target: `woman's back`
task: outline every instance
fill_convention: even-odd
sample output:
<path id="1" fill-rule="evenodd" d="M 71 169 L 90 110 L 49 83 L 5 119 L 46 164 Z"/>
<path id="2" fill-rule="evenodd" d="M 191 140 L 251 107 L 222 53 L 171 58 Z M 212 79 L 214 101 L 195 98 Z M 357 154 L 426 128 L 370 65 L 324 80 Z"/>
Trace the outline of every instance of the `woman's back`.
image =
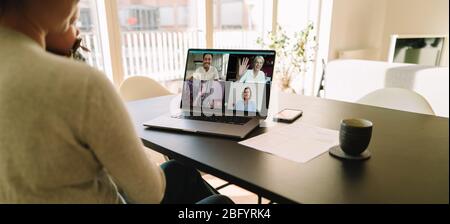
<path id="1" fill-rule="evenodd" d="M 164 191 L 164 177 L 160 169 L 147 160 L 120 99 L 112 86 L 103 74 L 86 65 L 46 53 L 39 45 L 25 35 L 0 26 L 0 103 L 0 196 L 0 203 L 118 203 L 117 190 L 109 175 L 113 177 L 135 201 L 159 203 Z"/>

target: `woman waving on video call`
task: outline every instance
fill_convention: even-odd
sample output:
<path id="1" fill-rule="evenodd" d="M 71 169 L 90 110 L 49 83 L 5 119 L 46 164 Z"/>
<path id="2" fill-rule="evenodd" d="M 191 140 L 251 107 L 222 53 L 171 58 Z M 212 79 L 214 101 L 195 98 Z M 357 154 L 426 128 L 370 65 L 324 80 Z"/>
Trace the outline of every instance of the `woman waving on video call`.
<path id="1" fill-rule="evenodd" d="M 240 77 L 239 82 L 246 83 L 265 83 L 266 81 L 266 77 L 263 71 L 261 71 L 265 61 L 263 57 L 261 56 L 256 56 L 253 60 L 253 69 L 249 70 L 249 66 L 248 61 L 249 63 L 249 58 L 246 57 L 241 60 L 243 61 L 239 60 L 239 73 Z"/>

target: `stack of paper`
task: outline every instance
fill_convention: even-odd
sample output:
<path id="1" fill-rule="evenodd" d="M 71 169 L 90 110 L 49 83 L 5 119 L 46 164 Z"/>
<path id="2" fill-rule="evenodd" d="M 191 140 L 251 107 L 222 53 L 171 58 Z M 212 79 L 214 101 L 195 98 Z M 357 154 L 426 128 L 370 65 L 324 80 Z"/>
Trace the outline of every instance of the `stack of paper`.
<path id="1" fill-rule="evenodd" d="M 296 123 L 283 127 L 275 129 L 261 135 L 239 142 L 241 144 L 262 151 L 276 155 L 280 157 L 302 163 L 304 163 L 326 152 L 333 146 L 339 143 L 338 137 L 339 133 L 338 131 L 329 129 L 322 128 L 296 122 Z"/>

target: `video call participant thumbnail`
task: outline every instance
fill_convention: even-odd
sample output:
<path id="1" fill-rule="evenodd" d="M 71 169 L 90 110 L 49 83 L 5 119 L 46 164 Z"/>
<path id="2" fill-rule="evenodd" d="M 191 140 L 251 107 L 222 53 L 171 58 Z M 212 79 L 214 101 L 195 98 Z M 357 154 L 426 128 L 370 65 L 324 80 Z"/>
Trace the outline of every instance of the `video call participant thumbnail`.
<path id="1" fill-rule="evenodd" d="M 248 83 L 265 83 L 266 81 L 266 77 L 265 73 L 261 70 L 264 65 L 265 60 L 263 56 L 257 56 L 253 58 L 252 63 L 253 67 L 252 69 L 248 69 L 250 65 L 248 64 L 249 62 L 249 58 L 245 57 L 241 60 L 239 60 L 239 75 L 240 77 L 239 82 Z"/>
<path id="2" fill-rule="evenodd" d="M 203 56 L 203 66 L 196 69 L 193 75 L 193 79 L 198 80 L 219 80 L 219 74 L 217 68 L 211 65 L 213 58 L 213 54 L 209 53 L 204 53 Z"/>
<path id="3" fill-rule="evenodd" d="M 252 94 L 252 90 L 250 87 L 246 87 L 242 93 L 242 99 L 238 100 L 235 104 L 235 110 L 240 111 L 256 112 L 256 104 L 254 100 L 251 100 Z"/>

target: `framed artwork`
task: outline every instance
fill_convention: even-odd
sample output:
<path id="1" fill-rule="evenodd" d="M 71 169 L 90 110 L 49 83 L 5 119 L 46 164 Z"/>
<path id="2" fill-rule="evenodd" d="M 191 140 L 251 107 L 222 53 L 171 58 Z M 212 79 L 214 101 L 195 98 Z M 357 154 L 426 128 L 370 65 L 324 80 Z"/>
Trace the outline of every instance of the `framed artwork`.
<path id="1" fill-rule="evenodd" d="M 430 35 L 392 35 L 390 45 L 388 59 L 389 62 L 407 63 L 414 64 L 426 65 L 435 66 L 439 66 L 441 62 L 446 45 L 448 45 L 448 36 Z"/>

